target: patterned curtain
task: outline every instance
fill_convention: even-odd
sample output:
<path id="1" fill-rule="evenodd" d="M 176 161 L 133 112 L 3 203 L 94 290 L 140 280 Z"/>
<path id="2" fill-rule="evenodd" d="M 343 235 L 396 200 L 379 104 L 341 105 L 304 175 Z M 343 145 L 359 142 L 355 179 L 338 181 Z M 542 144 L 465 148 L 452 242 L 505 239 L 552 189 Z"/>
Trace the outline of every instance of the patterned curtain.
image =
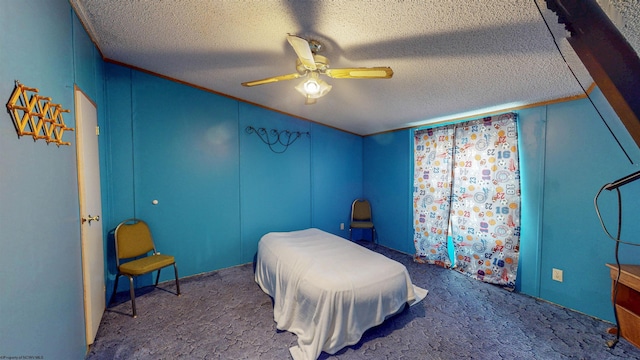
<path id="1" fill-rule="evenodd" d="M 455 257 L 455 269 L 480 280 L 513 288 L 516 280 L 519 249 L 520 225 L 520 184 L 517 139 L 516 114 L 511 113 L 479 120 L 456 124 L 454 128 L 454 146 L 452 154 L 452 172 L 450 204 L 450 220 Z M 416 259 L 422 259 L 422 249 L 426 246 L 429 251 L 437 245 L 437 254 L 446 253 L 446 242 L 435 242 L 416 243 Z M 416 136 L 416 177 L 420 168 L 422 173 L 430 173 L 429 164 L 418 165 L 419 157 L 417 135 Z M 436 233 L 447 233 L 447 222 L 443 227 L 437 228 Z M 420 208 L 421 204 L 414 194 L 414 209 Z M 416 239 L 421 239 L 417 234 L 420 229 L 416 226 Z M 421 220 L 417 217 L 416 224 Z M 421 215 L 416 210 L 414 214 Z"/>
<path id="2" fill-rule="evenodd" d="M 480 280 L 509 287 L 515 287 L 519 249 L 520 223 L 520 186 L 516 122 L 516 115 L 511 113 L 456 125 L 456 143 L 451 223 L 457 270 Z"/>
<path id="3" fill-rule="evenodd" d="M 448 227 L 451 195 L 452 163 L 454 126 L 446 126 L 432 129 L 414 131 L 414 152 L 415 156 L 413 201 L 414 217 L 414 240 L 416 251 L 415 260 L 419 262 L 439 265 L 445 267 L 451 266 L 447 248 Z"/>

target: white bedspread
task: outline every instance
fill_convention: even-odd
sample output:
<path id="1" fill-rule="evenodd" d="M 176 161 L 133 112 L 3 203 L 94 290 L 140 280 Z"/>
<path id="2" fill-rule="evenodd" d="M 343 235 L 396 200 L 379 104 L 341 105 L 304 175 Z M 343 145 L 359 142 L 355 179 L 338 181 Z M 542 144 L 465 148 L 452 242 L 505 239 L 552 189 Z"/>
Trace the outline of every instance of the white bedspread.
<path id="1" fill-rule="evenodd" d="M 294 360 L 316 360 L 322 351 L 333 354 L 346 346 L 357 343 L 366 330 L 381 323 L 387 318 L 402 309 L 405 303 L 418 303 L 428 292 L 413 285 L 404 265 L 342 238 L 315 228 L 291 232 L 274 232 L 264 235 L 259 243 L 255 279 L 263 290 L 274 299 L 274 318 L 278 329 L 292 332 L 298 336 L 298 345 L 289 349 Z"/>

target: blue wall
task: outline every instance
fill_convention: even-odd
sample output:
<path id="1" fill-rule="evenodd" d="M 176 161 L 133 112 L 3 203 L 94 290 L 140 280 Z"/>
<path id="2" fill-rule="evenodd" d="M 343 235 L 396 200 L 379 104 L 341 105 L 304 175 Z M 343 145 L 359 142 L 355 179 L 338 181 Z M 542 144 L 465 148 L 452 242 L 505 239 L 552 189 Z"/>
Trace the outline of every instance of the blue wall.
<path id="1" fill-rule="evenodd" d="M 610 281 L 608 270 L 603 264 L 614 262 L 614 242 L 607 239 L 596 217 L 593 200 L 600 187 L 630 173 L 638 170 L 638 165 L 631 165 L 587 99 L 569 103 L 563 103 L 548 107 L 547 113 L 544 187 L 540 263 L 540 297 L 598 317 L 613 320 L 613 314 L 610 303 Z M 615 218 L 616 208 L 614 202 L 614 193 L 607 192 L 602 195 L 603 201 L 601 205 L 608 224 L 614 231 L 617 223 Z M 633 184 L 622 189 L 626 206 L 625 215 L 637 215 L 637 185 Z M 636 248 L 624 246 L 621 261 L 637 263 L 640 259 L 640 252 Z M 640 223 L 631 217 L 630 227 L 622 235 L 632 242 L 640 229 Z M 564 269 L 564 283 L 559 283 L 551 279 L 551 268 Z M 632 158 L 638 159 L 638 147 L 632 144 L 625 146 Z M 627 133 L 620 132 L 618 135 L 625 144 L 630 144 Z M 607 121 L 613 125 L 619 125 L 619 119 L 611 117 Z M 602 97 L 597 90 L 593 95 L 596 101 Z M 605 102 L 600 102 L 600 108 L 607 109 Z"/>
<path id="2" fill-rule="evenodd" d="M 71 142 L 71 146 L 48 145 L 42 140 L 34 141 L 28 137 L 18 138 L 9 113 L 3 110 L 0 114 L 0 240 L 0 260 L 3 270 L 0 282 L 0 354 L 7 356 L 41 356 L 48 359 L 78 359 L 84 357 L 86 350 L 85 340 L 75 138 L 75 132 L 66 132 L 62 140 Z M 100 106 L 102 102 L 102 62 L 95 48 L 80 25 L 66 0 L 45 1 L 1 1 L 0 14 L 0 95 L 7 100 L 14 89 L 14 81 L 18 80 L 24 85 L 38 88 L 40 94 L 50 98 L 72 112 L 63 116 L 68 127 L 75 127 L 74 114 L 74 83 L 80 87 Z"/>
<path id="3" fill-rule="evenodd" d="M 309 123 L 299 121 L 281 114 L 271 113 L 260 108 L 246 104 L 240 104 L 238 133 L 240 138 L 240 178 L 241 191 L 240 198 L 242 222 L 241 234 L 242 262 L 252 261 L 257 249 L 257 243 L 261 236 L 270 231 L 286 231 L 311 227 L 311 172 L 310 145 L 316 134 L 312 133 L 310 138 L 304 135 L 282 153 L 274 153 L 260 139 L 257 134 L 250 134 L 245 131 L 246 127 L 273 129 L 306 132 L 311 130 Z"/>
<path id="4" fill-rule="evenodd" d="M 351 200 L 362 195 L 362 137 L 298 119 L 113 64 L 107 64 L 105 68 L 108 104 L 107 143 L 104 147 L 109 173 L 105 179 L 105 191 L 109 193 L 107 231 L 114 229 L 120 221 L 135 216 L 145 219 L 151 226 L 158 250 L 176 256 L 181 276 L 197 274 L 253 261 L 259 238 L 269 231 L 285 231 L 316 227 L 346 237 L 348 230 L 340 230 L 340 223 L 348 224 Z M 303 135 L 284 152 L 275 154 L 255 133 L 251 134 L 246 131 L 247 127 L 309 132 L 310 136 Z M 110 237 L 107 252 L 107 296 L 111 296 L 115 270 Z M 139 285 L 149 284 L 151 277 L 137 279 Z M 161 280 L 172 279 L 171 271 L 161 274 Z M 277 144 L 274 149 L 281 152 L 281 147 Z M 119 290 L 127 289 L 124 283 Z"/>
<path id="5" fill-rule="evenodd" d="M 388 247 L 411 254 L 415 249 L 413 245 L 412 192 L 413 184 L 411 143 L 413 138 L 411 129 L 364 137 L 363 186 L 364 196 L 371 202 L 373 220 L 376 228 L 379 243 Z"/>
<path id="6" fill-rule="evenodd" d="M 520 292 L 537 297 L 604 319 L 614 321 L 610 300 L 611 284 L 608 269 L 604 264 L 614 262 L 614 242 L 608 239 L 600 226 L 592 201 L 601 186 L 638 170 L 640 151 L 598 89 L 594 89 L 591 97 L 633 162 L 629 161 L 588 99 L 553 104 L 519 111 L 519 135 L 522 178 L 522 224 L 521 247 L 517 288 Z M 410 129 L 366 137 L 364 142 L 364 196 L 369 198 L 377 211 L 376 223 L 382 244 L 408 253 L 414 253 L 412 242 L 411 197 L 407 195 L 412 185 L 411 174 L 412 138 Z M 640 205 L 635 199 L 640 190 L 640 184 L 633 183 L 622 189 L 625 215 L 622 236 L 623 240 L 634 241 L 640 227 L 636 214 L 640 213 Z M 600 206 L 611 232 L 615 235 L 617 221 L 615 193 L 607 192 L 602 194 Z M 640 249 L 622 245 L 621 262 L 634 263 L 640 262 Z M 552 267 L 564 270 L 564 281 L 560 283 L 551 279 Z"/>
<path id="7" fill-rule="evenodd" d="M 362 138 L 355 140 L 350 134 L 319 125 L 313 124 L 311 130 L 313 134 L 311 161 L 311 168 L 312 190 L 311 196 L 312 222 L 313 226 L 343 237 L 348 238 L 351 203 L 354 199 L 362 197 L 363 191 L 363 149 Z M 345 225 L 343 230 L 339 230 L 341 222 Z"/>

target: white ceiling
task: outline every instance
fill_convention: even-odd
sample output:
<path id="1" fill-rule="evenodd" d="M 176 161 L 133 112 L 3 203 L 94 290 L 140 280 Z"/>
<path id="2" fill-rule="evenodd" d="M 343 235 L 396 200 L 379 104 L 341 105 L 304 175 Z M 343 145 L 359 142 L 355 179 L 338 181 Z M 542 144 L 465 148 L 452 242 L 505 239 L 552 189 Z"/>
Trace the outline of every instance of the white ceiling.
<path id="1" fill-rule="evenodd" d="M 105 59 L 128 65 L 282 112 L 361 135 L 365 135 L 425 124 L 443 119 L 536 103 L 582 94 L 582 89 L 567 66 L 539 12 L 536 1 L 544 13 L 564 57 L 585 89 L 592 84 L 591 78 L 567 42 L 567 33 L 543 0 L 369 0 L 365 1 L 329 0 L 317 1 L 255 0 L 70 0 Z M 325 79 L 334 88 L 314 105 L 304 105 L 304 99 L 293 87 L 302 80 L 286 81 L 249 88 L 241 86 L 242 82 L 295 72 L 295 53 L 286 40 L 287 33 L 321 41 L 333 68 L 389 66 L 395 71 L 392 79 Z M 627 7 L 628 1 L 601 0 L 618 15 L 635 11 L 638 5 Z"/>

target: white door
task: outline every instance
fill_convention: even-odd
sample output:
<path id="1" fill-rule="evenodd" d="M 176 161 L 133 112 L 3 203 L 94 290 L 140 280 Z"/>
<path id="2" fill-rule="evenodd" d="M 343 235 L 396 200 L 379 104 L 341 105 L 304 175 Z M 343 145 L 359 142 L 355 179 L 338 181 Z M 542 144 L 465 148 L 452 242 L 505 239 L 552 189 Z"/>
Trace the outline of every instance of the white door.
<path id="1" fill-rule="evenodd" d="M 81 225 L 82 266 L 83 272 L 84 298 L 86 337 L 86 341 L 88 345 L 93 343 L 103 314 L 105 310 L 105 295 L 103 235 L 102 228 L 101 211 L 100 172 L 99 164 L 98 141 L 97 114 L 96 107 L 92 102 L 80 89 L 75 88 L 76 131 L 77 159 Z"/>

